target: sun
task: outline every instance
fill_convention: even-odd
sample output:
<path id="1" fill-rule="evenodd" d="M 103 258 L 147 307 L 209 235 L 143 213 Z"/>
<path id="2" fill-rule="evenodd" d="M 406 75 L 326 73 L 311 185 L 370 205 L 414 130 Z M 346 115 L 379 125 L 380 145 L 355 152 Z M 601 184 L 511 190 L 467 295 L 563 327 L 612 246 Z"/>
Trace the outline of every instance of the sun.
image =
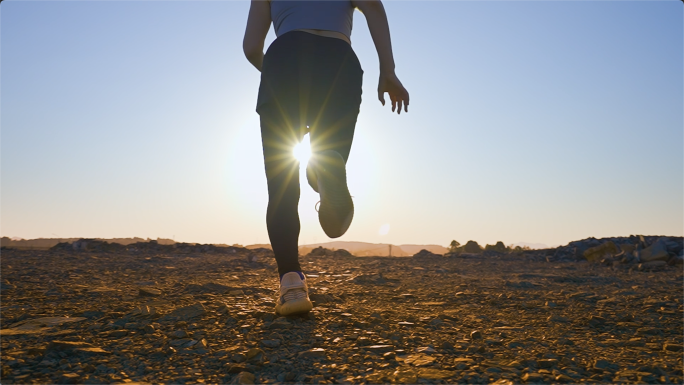
<path id="1" fill-rule="evenodd" d="M 300 162 L 300 164 L 306 165 L 308 162 L 311 155 L 311 151 L 310 144 L 309 134 L 306 134 L 303 138 L 303 140 L 294 147 L 293 152 L 294 157 Z"/>

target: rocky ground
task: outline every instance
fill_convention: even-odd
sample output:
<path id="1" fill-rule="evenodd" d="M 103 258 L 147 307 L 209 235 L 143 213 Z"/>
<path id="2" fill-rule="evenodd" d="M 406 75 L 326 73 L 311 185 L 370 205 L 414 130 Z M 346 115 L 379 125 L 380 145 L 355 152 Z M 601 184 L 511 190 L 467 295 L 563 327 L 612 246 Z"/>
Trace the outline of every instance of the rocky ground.
<path id="1" fill-rule="evenodd" d="M 632 258 L 624 261 L 624 249 L 594 263 L 565 257 L 579 254 L 576 246 L 557 251 L 440 256 L 424 253 L 408 258 L 368 257 L 360 258 L 338 253 L 335 257 L 310 255 L 301 258 L 315 306 L 308 316 L 279 317 L 273 313 L 278 279 L 271 251 L 179 245 L 167 248 L 152 244 L 121 246 L 60 245 L 49 251 L 2 250 L 1 383 L 315 383 L 569 383 L 592 382 L 647 383 L 682 383 L 683 277 L 674 251 L 668 263 L 645 269 Z"/>

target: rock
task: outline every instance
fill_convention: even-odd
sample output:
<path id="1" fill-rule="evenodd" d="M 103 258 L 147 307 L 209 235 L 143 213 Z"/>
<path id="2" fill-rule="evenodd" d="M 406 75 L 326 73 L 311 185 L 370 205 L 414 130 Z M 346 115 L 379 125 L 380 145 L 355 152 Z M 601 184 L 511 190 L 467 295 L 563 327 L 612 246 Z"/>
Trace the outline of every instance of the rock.
<path id="1" fill-rule="evenodd" d="M 601 261 L 605 257 L 614 255 L 618 253 L 618 249 L 616 245 L 612 241 L 608 241 L 598 246 L 592 247 L 584 251 L 583 255 L 587 261 L 596 263 Z"/>
<path id="2" fill-rule="evenodd" d="M 81 322 L 88 319 L 84 317 L 43 317 L 39 318 L 26 320 L 10 325 L 10 328 L 0 330 L 0 335 L 4 336 L 28 334 L 40 334 L 47 333 L 53 327 L 59 326 L 68 323 L 72 323 Z"/>
<path id="3" fill-rule="evenodd" d="M 436 351 L 433 347 L 429 346 L 427 347 L 420 347 L 416 348 L 416 352 L 419 353 L 428 354 L 432 354 L 436 353 Z"/>
<path id="4" fill-rule="evenodd" d="M 245 354 L 247 361 L 258 361 L 262 360 L 264 355 L 264 351 L 262 349 L 256 348 L 250 348 Z"/>
<path id="5" fill-rule="evenodd" d="M 560 374 L 554 378 L 556 379 L 555 380 L 561 383 L 569 383 L 574 382 L 573 378 L 570 377 L 564 374 Z"/>
<path id="6" fill-rule="evenodd" d="M 653 260 L 655 261 L 645 262 L 638 265 L 638 270 L 643 271 L 650 271 L 663 269 L 667 264 L 668 263 L 662 260 Z"/>
<path id="7" fill-rule="evenodd" d="M 170 338 L 179 339 L 187 338 L 188 336 L 187 332 L 183 330 L 178 330 L 171 332 L 169 335 Z"/>
<path id="8" fill-rule="evenodd" d="M 99 354 L 109 354 L 109 352 L 85 342 L 64 341 L 54 340 L 46 347 L 46 352 L 82 353 Z"/>
<path id="9" fill-rule="evenodd" d="M 255 375 L 249 372 L 240 372 L 231 383 L 234 384 L 240 384 L 245 385 L 250 384 L 254 384 L 255 380 Z"/>
<path id="10" fill-rule="evenodd" d="M 663 349 L 667 351 L 678 352 L 682 351 L 684 349 L 683 348 L 682 344 L 670 343 L 666 343 L 663 345 Z"/>
<path id="11" fill-rule="evenodd" d="M 80 379 L 80 375 L 79 375 L 75 373 L 63 373 L 60 379 L 60 383 L 67 384 L 74 384 L 78 383 Z"/>
<path id="12" fill-rule="evenodd" d="M 639 258 L 641 262 L 662 261 L 666 261 L 670 258 L 667 248 L 667 238 L 661 238 L 652 245 L 640 251 L 639 252 Z"/>
<path id="13" fill-rule="evenodd" d="M 403 368 L 401 368 L 396 371 L 393 374 L 394 379 L 393 383 L 408 384 L 417 384 L 418 380 L 417 372 L 415 370 Z"/>
<path id="14" fill-rule="evenodd" d="M 552 322 L 556 322 L 565 323 L 570 322 L 570 319 L 567 318 L 562 316 L 556 315 L 552 315 L 547 318 L 547 321 Z"/>
<path id="15" fill-rule="evenodd" d="M 394 346 L 392 345 L 372 345 L 370 346 L 366 346 L 365 349 L 372 352 L 381 353 L 389 352 L 394 350 Z"/>
<path id="16" fill-rule="evenodd" d="M 315 348 L 305 351 L 299 352 L 298 355 L 299 358 L 324 358 L 326 357 L 325 350 L 326 349 L 319 348 Z"/>
<path id="17" fill-rule="evenodd" d="M 618 370 L 619 366 L 607 360 L 603 359 L 600 359 L 595 361 L 593 366 L 595 369 L 608 370 Z"/>
<path id="18" fill-rule="evenodd" d="M 246 366 L 243 364 L 228 364 L 227 367 L 227 372 L 230 374 L 234 374 L 243 372 L 247 370 Z"/>
<path id="19" fill-rule="evenodd" d="M 188 320 L 205 314 L 206 310 L 204 306 L 200 303 L 195 303 L 195 304 L 176 309 L 168 315 L 162 317 L 159 321 L 165 321 Z"/>
<path id="20" fill-rule="evenodd" d="M 292 328 L 292 324 L 289 322 L 284 318 L 278 318 L 270 324 L 265 326 L 266 329 L 288 329 Z"/>
<path id="21" fill-rule="evenodd" d="M 162 295 L 162 291 L 154 288 L 148 287 L 139 287 L 139 296 L 155 297 L 160 296 Z"/>
<path id="22" fill-rule="evenodd" d="M 537 361 L 539 367 L 542 368 L 551 368 L 557 365 L 558 361 L 557 359 L 542 359 Z"/>
<path id="23" fill-rule="evenodd" d="M 407 364 L 419 367 L 432 365 L 436 358 L 434 357 L 423 354 L 417 354 L 413 355 L 410 355 L 404 359 L 404 363 Z"/>
<path id="24" fill-rule="evenodd" d="M 440 380 L 444 379 L 449 378 L 455 375 L 455 371 L 447 370 L 443 370 L 428 368 L 420 368 L 417 374 L 418 378 L 429 380 Z"/>
<path id="25" fill-rule="evenodd" d="M 422 249 L 417 253 L 412 256 L 415 258 L 427 258 L 442 257 L 442 255 L 436 254 L 429 251 L 425 249 Z"/>
<path id="26" fill-rule="evenodd" d="M 265 347 L 270 348 L 278 348 L 276 347 L 280 346 L 280 340 L 276 339 L 272 340 L 261 340 L 261 344 Z"/>
<path id="27" fill-rule="evenodd" d="M 527 374 L 523 375 L 522 380 L 527 383 L 540 383 L 544 382 L 544 379 L 542 375 L 538 373 L 525 373 Z"/>
<path id="28" fill-rule="evenodd" d="M 470 336 L 472 340 L 478 339 L 482 339 L 483 337 L 481 332 L 477 330 L 476 330 L 472 332 L 471 332 Z"/>

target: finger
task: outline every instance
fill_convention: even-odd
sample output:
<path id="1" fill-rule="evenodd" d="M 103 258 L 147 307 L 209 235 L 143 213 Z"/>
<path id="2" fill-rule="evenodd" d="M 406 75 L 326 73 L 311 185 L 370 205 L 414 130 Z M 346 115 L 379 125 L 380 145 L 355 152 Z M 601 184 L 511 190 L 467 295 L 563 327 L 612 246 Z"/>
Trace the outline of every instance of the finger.
<path id="1" fill-rule="evenodd" d="M 398 102 L 398 114 L 400 114 L 402 109 L 402 102 L 401 98 Z"/>
<path id="2" fill-rule="evenodd" d="M 405 106 L 405 112 L 409 112 L 408 111 L 409 102 L 408 97 L 405 102 L 404 108 Z"/>
<path id="3" fill-rule="evenodd" d="M 392 103 L 392 112 L 396 112 L 395 111 L 397 104 L 396 100 L 393 100 Z"/>
<path id="4" fill-rule="evenodd" d="M 384 92 L 380 91 L 378 91 L 378 98 L 382 105 L 384 106 L 385 104 Z"/>

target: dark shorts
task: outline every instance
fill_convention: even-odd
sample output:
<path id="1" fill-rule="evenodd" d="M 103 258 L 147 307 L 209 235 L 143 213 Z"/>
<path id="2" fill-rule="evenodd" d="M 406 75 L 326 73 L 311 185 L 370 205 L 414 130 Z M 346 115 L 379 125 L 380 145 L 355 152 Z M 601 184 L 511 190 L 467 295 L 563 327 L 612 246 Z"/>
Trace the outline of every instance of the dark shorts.
<path id="1" fill-rule="evenodd" d="M 291 31 L 277 38 L 269 47 L 264 58 L 256 111 L 261 115 L 265 110 L 274 109 L 294 115 L 297 121 L 291 123 L 298 126 L 308 124 L 325 114 L 337 114 L 358 111 L 361 101 L 361 90 L 363 71 L 356 55 L 350 45 L 341 39 L 325 37 L 299 31 Z"/>

